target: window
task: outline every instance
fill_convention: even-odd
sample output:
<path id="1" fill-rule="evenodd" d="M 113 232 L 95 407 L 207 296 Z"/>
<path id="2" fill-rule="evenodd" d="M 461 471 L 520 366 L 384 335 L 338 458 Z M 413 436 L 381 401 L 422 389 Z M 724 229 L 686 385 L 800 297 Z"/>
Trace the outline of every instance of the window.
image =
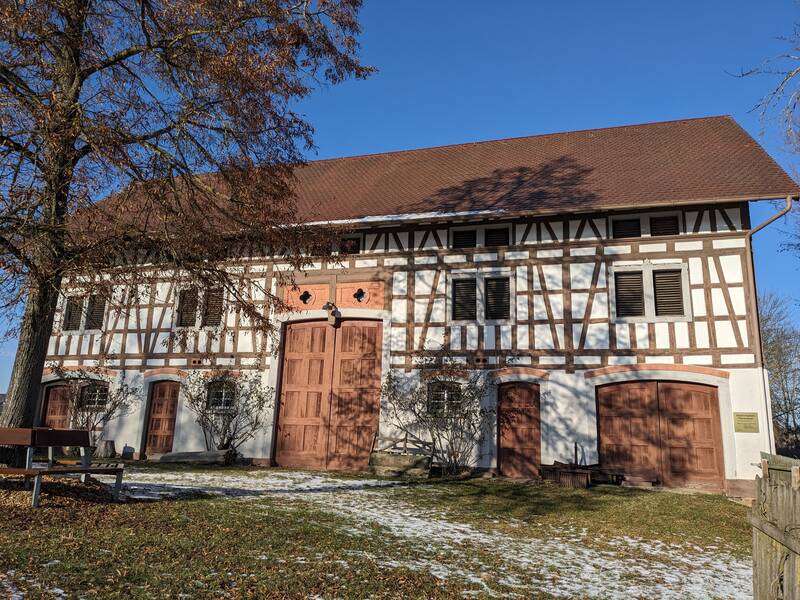
<path id="1" fill-rule="evenodd" d="M 109 389 L 107 384 L 103 383 L 91 383 L 81 388 L 80 395 L 81 406 L 85 409 L 92 410 L 103 410 L 106 406 L 108 401 Z"/>
<path id="2" fill-rule="evenodd" d="M 629 219 L 615 219 L 612 223 L 612 232 L 613 238 L 620 238 L 641 237 L 641 223 L 639 218 L 631 218 Z"/>
<path id="3" fill-rule="evenodd" d="M 650 235 L 655 236 L 678 235 L 680 231 L 678 215 L 668 215 L 666 216 L 651 217 L 649 222 L 650 226 Z"/>
<path id="4" fill-rule="evenodd" d="M 202 326 L 218 326 L 222 323 L 223 307 L 223 302 L 224 292 L 223 288 L 211 288 L 206 290 L 202 320 Z"/>
<path id="5" fill-rule="evenodd" d="M 653 273 L 653 282 L 655 302 L 655 314 L 658 316 L 680 316 L 684 315 L 682 279 L 682 274 L 680 270 L 655 270 Z"/>
<path id="6" fill-rule="evenodd" d="M 485 246 L 490 247 L 509 246 L 509 230 L 506 226 L 502 228 L 487 228 L 484 233 L 485 238 L 484 243 Z"/>
<path id="7" fill-rule="evenodd" d="M 97 295 L 90 295 L 88 301 L 86 312 L 85 329 L 89 330 L 102 328 L 105 311 L 105 300 Z"/>
<path id="8" fill-rule="evenodd" d="M 430 416 L 441 417 L 446 417 L 451 415 L 456 411 L 461 399 L 461 387 L 458 383 L 450 382 L 435 381 L 428 384 L 427 391 L 427 411 Z"/>
<path id="9" fill-rule="evenodd" d="M 615 273 L 615 291 L 616 313 L 617 317 L 636 317 L 645 315 L 644 294 L 644 290 L 642 272 L 638 271 L 626 271 Z"/>
<path id="10" fill-rule="evenodd" d="M 177 319 L 177 325 L 180 327 L 191 327 L 195 326 L 197 313 L 198 301 L 198 289 L 195 287 L 183 289 L 179 291 Z"/>
<path id="11" fill-rule="evenodd" d="M 475 279 L 455 279 L 452 285 L 452 316 L 453 320 L 475 320 L 477 317 L 477 283 Z"/>
<path id="12" fill-rule="evenodd" d="M 361 250 L 361 237 L 347 237 L 341 239 L 339 243 L 339 254 L 359 254 Z"/>
<path id="13" fill-rule="evenodd" d="M 224 380 L 211 381 L 208 386 L 208 406 L 210 409 L 225 410 L 233 408 L 236 395 L 236 387 L 233 382 Z"/>
<path id="14" fill-rule="evenodd" d="M 84 302 L 84 296 L 75 296 L 67 298 L 64 315 L 63 324 L 63 331 L 76 331 L 80 329 Z"/>
<path id="15" fill-rule="evenodd" d="M 487 278 L 485 281 L 485 295 L 486 303 L 485 318 L 488 320 L 502 320 L 510 318 L 510 283 L 509 278 L 505 277 L 499 278 Z"/>
<path id="16" fill-rule="evenodd" d="M 456 230 L 452 232 L 452 248 L 475 248 L 477 245 L 477 231 L 473 229 L 474 230 Z"/>
<path id="17" fill-rule="evenodd" d="M 691 307 L 688 282 L 688 265 L 684 263 L 653 263 L 647 260 L 638 265 L 623 265 L 612 267 L 612 296 L 614 301 L 613 312 L 616 319 L 629 320 L 634 322 L 663 321 L 685 321 L 691 319 Z"/>

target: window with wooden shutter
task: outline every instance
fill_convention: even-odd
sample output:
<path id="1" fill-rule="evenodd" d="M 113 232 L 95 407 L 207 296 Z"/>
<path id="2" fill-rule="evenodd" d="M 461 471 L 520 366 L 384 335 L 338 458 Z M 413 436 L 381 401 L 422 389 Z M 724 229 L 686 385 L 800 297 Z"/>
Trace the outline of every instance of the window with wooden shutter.
<path id="1" fill-rule="evenodd" d="M 502 228 L 491 228 L 485 230 L 485 234 L 484 246 L 491 247 L 509 246 L 509 230 L 506 226 Z"/>
<path id="2" fill-rule="evenodd" d="M 452 232 L 452 248 L 475 248 L 477 244 L 477 234 L 476 230 L 456 230 Z"/>
<path id="3" fill-rule="evenodd" d="M 488 320 L 502 320 L 510 318 L 510 280 L 506 277 L 501 278 L 488 278 L 485 280 L 486 292 L 485 296 L 486 300 L 485 317 Z"/>
<path id="4" fill-rule="evenodd" d="M 455 320 L 475 320 L 477 317 L 477 285 L 475 279 L 455 279 L 452 284 L 452 318 Z"/>
<path id="5" fill-rule="evenodd" d="M 223 312 L 223 304 L 224 290 L 221 288 L 212 288 L 206 290 L 204 308 L 202 318 L 202 326 L 217 326 L 221 324 Z"/>
<path id="6" fill-rule="evenodd" d="M 88 301 L 86 312 L 86 316 L 85 329 L 89 330 L 102 328 L 106 304 L 105 299 L 97 295 L 90 295 Z"/>
<path id="7" fill-rule="evenodd" d="M 642 271 L 624 271 L 615 273 L 615 311 L 617 317 L 637 317 L 645 315 L 645 307 Z"/>
<path id="8" fill-rule="evenodd" d="M 635 218 L 633 219 L 617 219 L 612 221 L 612 230 L 614 238 L 622 238 L 641 237 L 641 224 L 640 219 Z"/>
<path id="9" fill-rule="evenodd" d="M 655 236 L 678 235 L 680 231 L 679 220 L 677 215 L 671 215 L 667 216 L 650 217 L 650 235 Z"/>
<path id="10" fill-rule="evenodd" d="M 681 270 L 660 270 L 653 270 L 653 282 L 655 302 L 655 312 L 656 316 L 683 316 L 684 312 L 682 274 Z"/>
<path id="11" fill-rule="evenodd" d="M 76 331 L 80 329 L 83 310 L 84 300 L 84 296 L 75 296 L 67 298 L 62 329 L 65 331 Z"/>
<path id="12" fill-rule="evenodd" d="M 180 290 L 179 295 L 177 325 L 181 327 L 193 327 L 196 323 L 196 319 L 198 303 L 198 291 L 196 287 Z"/>

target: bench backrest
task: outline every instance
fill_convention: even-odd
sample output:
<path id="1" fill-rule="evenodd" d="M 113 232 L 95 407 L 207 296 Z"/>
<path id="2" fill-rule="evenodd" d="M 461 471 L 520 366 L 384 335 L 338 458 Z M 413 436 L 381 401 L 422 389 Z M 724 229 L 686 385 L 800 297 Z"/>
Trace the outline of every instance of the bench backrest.
<path id="1" fill-rule="evenodd" d="M 0 445 L 8 445 L 29 446 L 33 445 L 33 429 L 27 428 L 0 428 Z"/>
<path id="2" fill-rule="evenodd" d="M 38 428 L 34 428 L 34 441 L 33 445 L 37 447 L 47 447 L 52 446 L 59 447 L 63 446 L 80 447 L 90 447 L 89 431 L 84 430 Z"/>

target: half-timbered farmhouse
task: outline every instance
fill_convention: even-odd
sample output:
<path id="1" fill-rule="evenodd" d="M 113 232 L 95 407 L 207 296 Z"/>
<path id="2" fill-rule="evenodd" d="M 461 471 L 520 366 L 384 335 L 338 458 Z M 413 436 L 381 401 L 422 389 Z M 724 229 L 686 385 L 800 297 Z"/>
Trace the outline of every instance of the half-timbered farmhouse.
<path id="1" fill-rule="evenodd" d="M 782 200 L 797 193 L 797 186 L 743 129 L 727 116 L 554 134 L 311 162 L 297 173 L 300 209 L 351 228 L 340 263 L 320 261 L 295 278 L 299 287 L 279 287 L 275 274 L 288 267 L 275 259 L 249 264 L 250 273 L 295 308 L 273 316 L 281 331 L 277 343 L 261 339 L 214 290 L 185 289 L 168 280 L 153 285 L 133 309 L 121 313 L 108 310 L 100 299 L 68 295 L 51 337 L 48 360 L 66 370 L 93 366 L 113 386 L 123 379 L 142 391 L 134 411 L 108 424 L 105 436 L 143 456 L 204 449 L 201 431 L 183 404 L 178 384 L 188 371 L 216 364 L 257 372 L 277 391 L 278 404 L 263 431 L 241 449 L 246 456 L 280 465 L 319 468 L 364 468 L 376 433 L 390 426 L 379 410 L 380 379 L 391 369 L 413 378 L 419 350 L 449 347 L 456 360 L 485 371 L 495 384 L 486 400 L 502 414 L 505 406 L 524 407 L 523 418 L 486 440 L 479 466 L 509 475 L 534 476 L 541 464 L 572 461 L 577 443 L 579 462 L 617 469 L 634 480 L 725 489 L 753 478 L 760 451 L 773 449 L 770 406 L 760 346 L 751 239 L 750 201 Z M 39 416 L 44 424 L 64 424 L 57 371 L 47 371 Z M 182 342 L 170 334 L 179 329 L 187 333 Z"/>

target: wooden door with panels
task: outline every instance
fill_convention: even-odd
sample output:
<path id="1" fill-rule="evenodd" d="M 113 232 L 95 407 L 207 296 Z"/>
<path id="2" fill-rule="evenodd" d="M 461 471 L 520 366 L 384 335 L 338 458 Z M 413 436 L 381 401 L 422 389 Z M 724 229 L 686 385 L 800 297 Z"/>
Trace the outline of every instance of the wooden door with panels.
<path id="1" fill-rule="evenodd" d="M 43 417 L 42 422 L 45 427 L 60 429 L 69 429 L 69 387 L 65 385 L 54 385 L 46 389 L 44 406 L 42 411 Z"/>
<path id="2" fill-rule="evenodd" d="M 724 462 L 722 454 L 722 439 L 717 389 L 711 386 L 679 382 L 657 381 L 643 381 L 604 385 L 597 389 L 598 444 L 601 467 L 623 473 L 629 481 L 651 482 L 674 486 L 693 486 L 721 490 L 724 482 Z"/>
<path id="3" fill-rule="evenodd" d="M 540 385 L 524 382 L 502 383 L 498 389 L 498 470 L 503 476 L 515 478 L 536 478 L 540 476 L 541 454 L 540 399 Z"/>
<path id="4" fill-rule="evenodd" d="M 285 332 L 275 454 L 275 462 L 280 466 L 324 469 L 363 470 L 367 467 L 373 438 L 378 429 L 381 363 L 382 327 L 380 321 L 342 321 L 337 328 L 324 321 L 289 323 Z"/>
<path id="5" fill-rule="evenodd" d="M 171 452 L 173 447 L 176 417 L 180 384 L 172 381 L 160 381 L 152 384 L 150 406 L 144 453 L 151 456 Z"/>

